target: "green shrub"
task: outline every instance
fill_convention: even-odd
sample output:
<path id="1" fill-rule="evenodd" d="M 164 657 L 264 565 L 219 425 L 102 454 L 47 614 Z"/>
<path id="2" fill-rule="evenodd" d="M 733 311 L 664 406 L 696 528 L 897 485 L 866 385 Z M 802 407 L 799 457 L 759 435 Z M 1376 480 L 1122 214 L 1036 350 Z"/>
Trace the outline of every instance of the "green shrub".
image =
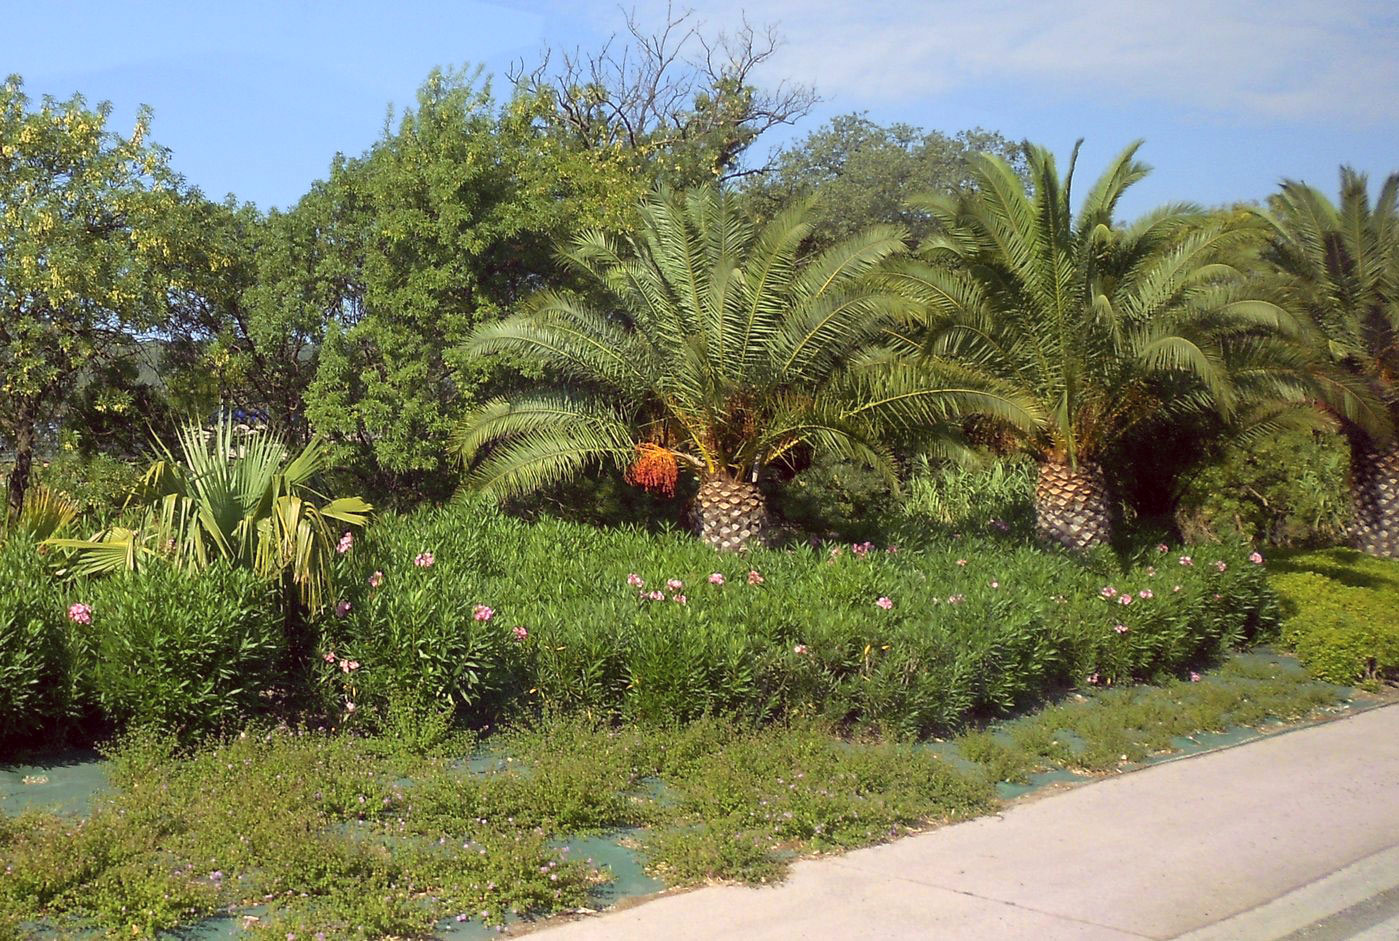
<path id="1" fill-rule="evenodd" d="M 379 521 L 340 561 L 344 616 L 322 620 L 322 678 L 338 712 L 383 722 L 397 696 L 444 704 L 482 724 L 519 710 L 557 711 L 631 720 L 682 721 L 713 713 L 761 722 L 782 716 L 808 716 L 910 736 L 957 727 L 973 716 L 999 714 L 1036 702 L 1055 689 L 1087 682 L 1118 683 L 1179 671 L 1267 628 L 1274 613 L 1261 568 L 1248 562 L 1244 550 L 1215 547 L 1194 553 L 1193 565 L 1180 565 L 1181 550 L 1123 567 L 1108 553 L 1085 560 L 992 535 L 949 539 L 921 551 L 893 551 L 863 544 L 720 555 L 684 535 L 596 529 L 551 519 L 528 525 L 482 505 L 463 503 Z M 432 567 L 414 565 L 424 551 L 433 553 Z"/>
<path id="2" fill-rule="evenodd" d="M 1245 539 L 1277 546 L 1319 546 L 1335 544 L 1344 537 L 1352 516 L 1347 489 L 1348 453 L 1344 441 L 1337 435 L 1295 431 L 1259 442 L 1229 446 L 1187 478 L 1175 517 L 1185 539 L 1199 541 Z"/>
<path id="3" fill-rule="evenodd" d="M 234 727 L 264 707 L 276 686 L 283 628 L 265 582 L 250 573 L 218 563 L 194 576 L 164 564 L 151 564 L 137 572 L 78 582 L 70 588 L 71 599 L 91 607 L 91 625 L 78 629 L 83 660 L 76 666 L 102 714 L 113 723 L 153 728 L 187 737 Z"/>
<path id="4" fill-rule="evenodd" d="M 60 593 L 33 541 L 18 532 L 0 542 L 0 742 L 54 727 L 74 718 L 79 706 L 71 675 L 72 658 L 70 624 L 65 617 Z"/>
<path id="5" fill-rule="evenodd" d="M 1001 459 L 979 468 L 967 468 L 954 465 L 937 466 L 924 459 L 906 483 L 906 496 L 900 508 L 906 520 L 902 528 L 931 527 L 938 531 L 967 532 L 1002 529 L 1024 534 L 1033 533 L 1034 521 L 1033 495 L 1036 477 L 1035 464 L 1027 459 Z"/>
<path id="6" fill-rule="evenodd" d="M 1318 677 L 1337 683 L 1362 683 L 1368 686 L 1399 675 L 1399 562 L 1370 557 L 1351 550 L 1335 549 L 1292 555 L 1278 561 L 1273 583 L 1282 598 L 1285 618 L 1282 627 L 1284 641 L 1293 647 L 1304 664 Z"/>

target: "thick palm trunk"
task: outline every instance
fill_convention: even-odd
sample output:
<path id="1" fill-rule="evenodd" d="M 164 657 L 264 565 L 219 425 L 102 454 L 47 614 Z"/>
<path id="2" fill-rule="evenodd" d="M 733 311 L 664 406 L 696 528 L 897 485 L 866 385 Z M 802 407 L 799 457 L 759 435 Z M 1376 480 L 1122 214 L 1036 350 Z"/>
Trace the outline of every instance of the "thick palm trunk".
<path id="1" fill-rule="evenodd" d="M 695 515 L 698 534 L 702 541 L 721 551 L 736 551 L 762 544 L 768 527 L 768 513 L 764 497 L 757 485 L 720 474 L 709 477 L 701 483 L 695 502 Z"/>
<path id="2" fill-rule="evenodd" d="M 1073 550 L 1081 550 L 1110 543 L 1112 535 L 1111 505 L 1108 488 L 1101 468 L 1097 463 L 1081 462 L 1075 470 L 1063 462 L 1047 460 L 1040 463 L 1035 495 L 1036 527 L 1038 535 L 1043 539 Z"/>
<path id="3" fill-rule="evenodd" d="M 1355 517 L 1351 533 L 1352 545 L 1365 553 L 1388 558 L 1399 558 L 1399 443 L 1377 448 L 1367 441 L 1353 439 L 1351 443 L 1351 494 Z"/>

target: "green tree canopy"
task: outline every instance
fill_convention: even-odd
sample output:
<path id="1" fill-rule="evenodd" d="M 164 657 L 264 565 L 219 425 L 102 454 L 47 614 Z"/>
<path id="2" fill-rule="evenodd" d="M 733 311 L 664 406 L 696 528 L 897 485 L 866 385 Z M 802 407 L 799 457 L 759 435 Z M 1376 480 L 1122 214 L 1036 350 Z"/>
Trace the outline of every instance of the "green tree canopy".
<path id="1" fill-rule="evenodd" d="M 813 241 L 827 245 L 875 224 L 901 224 L 919 238 L 929 234 L 932 218 L 911 200 L 927 194 L 953 195 L 975 185 L 971 162 L 973 154 L 992 153 L 1007 159 L 1019 172 L 1024 172 L 1023 146 L 996 133 L 978 128 L 949 135 L 901 123 L 879 125 L 860 112 L 835 117 L 775 155 L 766 171 L 746 178 L 744 191 L 760 214 L 773 215 L 793 199 L 815 197 L 812 210 Z"/>
<path id="2" fill-rule="evenodd" d="M 1395 439 L 1399 420 L 1399 174 L 1388 177 L 1371 205 L 1366 176 L 1342 167 L 1339 205 L 1314 188 L 1298 181 L 1286 181 L 1265 215 L 1273 236 L 1266 258 L 1274 265 L 1288 303 L 1302 315 L 1301 342 L 1312 355 L 1311 384 L 1318 404 L 1339 423 L 1351 446 L 1351 479 L 1355 516 L 1354 543 L 1373 554 L 1399 557 L 1399 445 Z"/>
<path id="3" fill-rule="evenodd" d="M 1233 411 L 1263 394 L 1288 394 L 1287 369 L 1269 366 L 1294 362 L 1277 333 L 1292 323 L 1288 313 L 1248 276 L 1247 267 L 1263 231 L 1244 214 L 1207 213 L 1191 206 L 1169 204 L 1124 227 L 1113 216 L 1123 192 L 1147 173 L 1134 144 L 1118 155 L 1088 192 L 1076 217 L 1071 210 L 1072 163 L 1062 179 L 1049 150 L 1027 147 L 1028 184 L 1005 159 L 985 154 L 973 158 L 974 191 L 925 201 L 935 229 L 921 249 L 926 262 L 904 268 L 904 285 L 926 305 L 926 330 L 908 338 L 908 349 L 934 359 L 949 359 L 1011 386 L 1032 405 L 1040 420 L 1018 440 L 1042 467 L 1036 502 L 1042 535 L 1076 547 L 1104 543 L 1111 533 L 1107 488 L 1099 462 L 1130 429 L 1164 412 Z"/>
<path id="4" fill-rule="evenodd" d="M 0 431 L 17 452 L 8 490 L 9 514 L 16 517 L 23 505 L 40 420 L 55 413 L 78 389 L 83 372 L 130 349 L 130 333 L 157 327 L 167 314 L 171 245 L 160 221 L 180 199 L 179 181 L 167 165 L 165 151 L 147 141 L 151 114 L 143 109 L 128 137 L 107 129 L 110 104 L 90 107 L 80 95 L 61 102 L 47 96 L 33 109 L 18 76 L 10 76 L 0 90 Z"/>
<path id="5" fill-rule="evenodd" d="M 891 368 L 877 347 L 908 311 L 908 299 L 889 289 L 878 277 L 887 263 L 903 253 L 905 233 L 895 226 L 874 227 L 811 257 L 801 257 L 801 245 L 811 230 L 801 203 L 760 227 L 739 211 L 736 198 L 709 187 L 682 193 L 662 191 L 643 204 L 639 232 L 622 241 L 595 230 L 577 238 L 564 253 L 566 261 L 600 288 L 604 299 L 597 307 L 572 293 L 544 290 L 511 319 L 477 329 L 468 350 L 535 362 L 555 384 L 550 390 L 490 400 L 466 416 L 457 439 L 457 450 L 470 466 L 467 485 L 501 496 L 524 492 L 573 475 L 587 465 L 606 461 L 627 469 L 635 481 L 670 488 L 681 469 L 700 478 L 700 534 L 720 547 L 737 548 L 762 530 L 766 513 L 754 483 L 764 466 L 792 458 L 800 448 L 822 450 L 869 463 L 892 474 L 894 461 L 885 437 L 891 427 L 932 427 L 972 407 L 1021 414 L 978 390 L 930 383 L 919 369 Z"/>

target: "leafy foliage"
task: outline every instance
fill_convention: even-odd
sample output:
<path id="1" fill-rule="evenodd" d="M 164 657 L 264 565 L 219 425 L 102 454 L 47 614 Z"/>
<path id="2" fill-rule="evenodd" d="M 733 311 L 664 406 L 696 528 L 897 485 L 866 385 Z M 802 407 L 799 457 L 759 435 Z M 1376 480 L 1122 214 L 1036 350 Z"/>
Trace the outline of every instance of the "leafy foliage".
<path id="1" fill-rule="evenodd" d="M 1074 160 L 1062 179 L 1050 152 L 1038 147 L 1027 147 L 1028 183 L 1002 158 L 980 154 L 971 159 L 976 189 L 957 198 L 935 198 L 925 201 L 936 231 L 921 247 L 926 262 L 904 268 L 906 286 L 927 306 L 926 330 L 908 337 L 906 350 L 931 358 L 948 358 L 1010 385 L 1033 404 L 1036 424 L 1023 430 L 1024 449 L 1038 458 L 1070 463 L 1099 460 L 1127 430 L 1164 409 L 1179 413 L 1209 407 L 1233 413 L 1263 393 L 1296 394 L 1287 371 L 1270 365 L 1287 357 L 1273 334 L 1289 325 L 1289 316 L 1248 280 L 1243 264 L 1261 229 L 1237 218 L 1169 204 L 1124 227 L 1113 216 L 1124 190 L 1148 173 L 1133 144 L 1109 164 L 1074 217 L 1070 205 Z"/>
<path id="2" fill-rule="evenodd" d="M 469 348 L 477 354 L 505 354 L 526 361 L 561 384 L 548 392 L 493 399 L 466 416 L 454 445 L 471 468 L 466 482 L 484 492 L 508 496 L 564 479 L 591 463 L 631 464 L 641 447 L 657 448 L 696 476 L 741 480 L 803 447 L 849 457 L 892 473 L 892 455 L 882 436 L 891 424 L 935 426 L 964 402 L 989 400 L 977 390 L 931 384 L 919 373 L 860 362 L 862 353 L 892 327 L 907 305 L 874 278 L 883 264 L 902 251 L 900 230 L 875 227 L 808 260 L 799 256 L 809 226 L 799 206 L 758 228 L 742 215 L 733 198 L 711 188 L 680 194 L 662 191 L 642 205 L 642 230 L 623 244 L 597 231 L 576 239 L 564 258 L 615 300 L 618 313 L 603 312 L 574 295 L 545 290 L 518 316 L 477 330 Z"/>
<path id="3" fill-rule="evenodd" d="M 167 562 L 158 561 L 135 572 L 78 582 L 68 592 L 91 610 L 91 623 L 77 628 L 81 664 L 76 671 L 103 720 L 118 727 L 149 728 L 190 741 L 235 729 L 273 704 L 272 697 L 282 698 L 282 621 L 266 581 L 221 561 L 205 566 L 195 578 Z"/>
<path id="4" fill-rule="evenodd" d="M 79 95 L 61 103 L 47 96 L 34 111 L 18 76 L 9 76 L 0 87 L 0 251 L 0 306 L 6 313 L 0 321 L 0 434 L 14 443 L 16 459 L 9 478 L 8 516 L 17 516 L 23 503 L 40 420 L 50 417 L 78 388 L 77 375 L 129 349 L 129 332 L 156 326 L 164 316 L 167 278 L 163 265 L 171 247 L 160 221 L 179 198 L 177 180 L 167 166 L 165 152 L 147 141 L 150 114 L 142 110 L 130 135 L 124 138 L 105 127 L 112 108 L 106 102 L 92 109 Z"/>
<path id="5" fill-rule="evenodd" d="M 920 736 L 1035 702 L 1059 686 L 1154 677 L 1209 658 L 1274 624 L 1276 613 L 1261 570 L 1236 549 L 1172 550 L 1122 568 L 1106 553 L 1087 563 L 998 538 L 998 532 L 894 552 L 861 545 L 754 552 L 741 559 L 725 557 L 679 536 L 593 528 L 556 521 L 523 524 L 485 506 L 459 503 L 443 509 L 384 519 L 348 554 L 344 617 L 325 619 L 323 646 L 337 658 L 324 677 L 343 719 L 345 700 L 356 702 L 352 722 L 382 722 L 391 713 L 396 689 L 480 723 L 523 711 L 560 711 L 633 720 L 682 721 L 714 712 L 757 720 L 806 715 Z"/>
<path id="6" fill-rule="evenodd" d="M 1393 614 L 1399 605 L 1399 562 L 1368 557 L 1349 549 L 1329 550 L 1286 555 L 1278 561 L 1272 582 L 1284 601 L 1283 639 L 1294 647 L 1300 660 L 1317 676 L 1335 683 L 1372 685 L 1399 676 L 1399 626 Z"/>
<path id="7" fill-rule="evenodd" d="M 823 247 L 877 224 L 899 224 L 919 239 L 929 234 L 929 216 L 910 204 L 916 197 L 931 193 L 954 195 L 975 185 L 969 162 L 974 153 L 999 154 L 1022 172 L 1024 164 L 1022 147 L 997 133 L 976 128 L 949 135 L 904 124 L 879 125 L 861 112 L 837 116 L 776 154 L 766 171 L 746 178 L 743 193 L 761 216 L 774 216 L 793 201 L 813 198 L 811 241 Z"/>
<path id="8" fill-rule="evenodd" d="M 75 680 L 78 661 L 69 624 L 64 618 L 60 591 L 42 557 L 38 554 L 36 542 L 22 529 L 0 540 L 0 743 L 45 730 L 52 736 L 75 719 L 82 707 Z"/>
<path id="9" fill-rule="evenodd" d="M 1366 176 L 1342 167 L 1340 204 L 1334 204 L 1315 188 L 1296 181 L 1285 181 L 1266 214 L 1273 237 L 1267 257 L 1281 273 L 1289 305 L 1303 315 L 1301 340 L 1330 368 L 1314 368 L 1315 396 L 1350 431 L 1385 443 L 1393 437 L 1399 396 L 1395 381 L 1399 368 L 1399 174 L 1388 177 L 1371 207 Z"/>
<path id="10" fill-rule="evenodd" d="M 328 468 L 324 444 L 316 438 L 293 457 L 280 439 L 262 430 L 237 437 L 232 423 L 225 422 L 209 433 L 195 423 L 187 424 L 179 434 L 179 457 L 161 443 L 161 457 L 149 467 L 132 499 L 146 510 L 136 528 L 111 527 L 89 540 L 54 540 L 52 544 L 74 552 L 73 572 L 89 574 L 138 569 L 150 558 L 166 556 L 188 571 L 203 572 L 217 561 L 249 570 L 265 580 L 285 578 L 298 589 L 302 603 L 313 612 L 320 610 L 333 586 L 332 562 L 340 535 L 350 527 L 363 527 L 372 508 L 359 497 L 338 498 L 316 505 L 313 481 Z"/>
<path id="11" fill-rule="evenodd" d="M 1258 544 L 1289 547 L 1332 545 L 1342 541 L 1349 527 L 1351 511 L 1345 488 L 1349 458 L 1344 443 L 1338 436 L 1307 431 L 1292 431 L 1247 442 L 1227 444 L 1186 476 L 1175 518 L 1181 531 L 1190 542 L 1247 540 Z"/>

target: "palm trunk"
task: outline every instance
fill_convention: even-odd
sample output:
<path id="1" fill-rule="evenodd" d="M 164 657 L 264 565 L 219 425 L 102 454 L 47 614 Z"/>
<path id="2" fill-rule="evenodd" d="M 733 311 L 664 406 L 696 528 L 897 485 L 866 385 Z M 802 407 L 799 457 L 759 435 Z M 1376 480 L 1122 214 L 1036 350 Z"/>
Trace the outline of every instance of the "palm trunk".
<path id="1" fill-rule="evenodd" d="M 1351 442 L 1351 494 L 1354 511 L 1354 521 L 1351 533 L 1352 546 L 1366 553 L 1387 558 L 1399 558 L 1399 442 L 1378 449 L 1368 440 L 1353 438 Z"/>
<path id="2" fill-rule="evenodd" d="M 1113 534 L 1110 496 L 1100 464 L 1083 462 L 1075 469 L 1065 462 L 1046 460 L 1040 463 L 1035 495 L 1036 529 L 1040 538 L 1072 550 L 1081 550 L 1110 543 Z"/>
<path id="3" fill-rule="evenodd" d="M 698 535 L 702 541 L 721 551 L 739 551 L 749 547 L 762 544 L 768 527 L 768 512 L 763 494 L 756 484 L 735 479 L 722 472 L 703 480 L 696 496 L 695 512 Z"/>
<path id="4" fill-rule="evenodd" d="M 7 499 L 8 517 L 11 522 L 16 521 L 21 513 L 30 478 L 36 437 L 37 407 L 31 400 L 21 400 L 15 426 L 15 461 L 8 480 L 8 495 Z"/>

